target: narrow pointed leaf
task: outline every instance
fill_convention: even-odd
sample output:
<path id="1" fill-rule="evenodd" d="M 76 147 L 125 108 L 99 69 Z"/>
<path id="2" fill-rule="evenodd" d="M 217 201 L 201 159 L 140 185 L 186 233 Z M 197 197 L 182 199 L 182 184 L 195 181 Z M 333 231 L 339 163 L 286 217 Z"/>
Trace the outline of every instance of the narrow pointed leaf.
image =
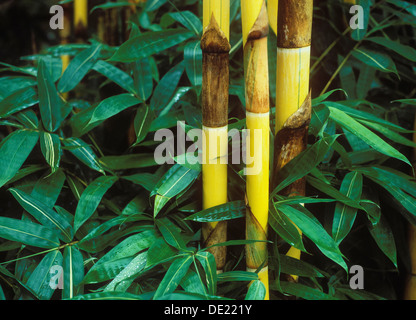
<path id="1" fill-rule="evenodd" d="M 359 138 L 373 148 L 378 151 L 388 156 L 396 158 L 410 165 L 411 165 L 408 159 L 401 153 L 394 148 L 389 144 L 382 139 L 377 135 L 362 125 L 351 117 L 345 113 L 333 107 L 329 107 L 331 113 L 331 117 L 334 121 L 347 130 Z"/>
<path id="2" fill-rule="evenodd" d="M 40 114 L 42 119 L 43 124 L 46 130 L 53 132 L 59 127 L 63 119 L 62 116 L 62 112 L 63 102 L 59 95 L 54 82 L 50 73 L 44 61 L 41 59 L 39 62 L 37 79 L 38 83 L 39 105 Z"/>
<path id="3" fill-rule="evenodd" d="M 193 33 L 187 30 L 175 29 L 166 30 L 143 33 L 135 37 L 131 38 L 122 44 L 111 58 L 110 61 L 127 62 L 133 62 L 160 52 L 179 44 L 193 36 Z"/>
<path id="4" fill-rule="evenodd" d="M 77 295 L 80 291 L 80 285 L 84 276 L 84 262 L 83 257 L 80 251 L 74 246 L 68 246 L 64 248 L 63 261 L 63 270 L 64 286 L 62 296 L 64 299 L 68 298 L 72 298 Z"/>
<path id="5" fill-rule="evenodd" d="M 90 218 L 97 208 L 107 190 L 114 184 L 118 177 L 108 176 L 101 176 L 92 182 L 83 192 L 77 206 L 75 214 L 74 227 L 76 231 L 85 222 Z"/>
<path id="6" fill-rule="evenodd" d="M 40 145 L 42 153 L 46 161 L 49 165 L 51 167 L 52 173 L 56 171 L 60 165 L 61 155 L 62 154 L 61 143 L 58 135 L 52 133 L 45 132 L 41 132 L 40 139 Z"/>
<path id="7" fill-rule="evenodd" d="M 82 51 L 74 57 L 64 72 L 58 84 L 58 92 L 67 92 L 75 88 L 78 84 L 90 70 L 96 62 L 99 56 L 102 46 L 100 43 Z"/>
<path id="8" fill-rule="evenodd" d="M 60 245 L 58 237 L 59 233 L 51 229 L 35 223 L 4 217 L 0 217 L 0 237 L 13 241 L 20 242 L 27 245 L 43 248 L 54 248 Z"/>
<path id="9" fill-rule="evenodd" d="M 52 209 L 47 206 L 40 201 L 27 194 L 24 192 L 17 189 L 11 188 L 9 190 L 22 207 L 29 213 L 38 221 L 43 224 L 43 225 L 52 229 L 56 229 L 61 235 L 61 238 L 66 241 L 71 241 L 73 234 L 72 226 L 68 222 L 68 221 L 61 216 Z"/>
<path id="10" fill-rule="evenodd" d="M 0 187 L 4 185 L 13 178 L 25 161 L 38 141 L 39 133 L 34 131 L 24 130 L 18 130 L 7 136 L 0 144 Z"/>
<path id="11" fill-rule="evenodd" d="M 180 282 L 187 272 L 193 260 L 191 255 L 187 255 L 187 256 L 176 259 L 171 265 L 162 280 L 154 295 L 153 299 L 156 300 L 172 292 L 176 289 Z"/>

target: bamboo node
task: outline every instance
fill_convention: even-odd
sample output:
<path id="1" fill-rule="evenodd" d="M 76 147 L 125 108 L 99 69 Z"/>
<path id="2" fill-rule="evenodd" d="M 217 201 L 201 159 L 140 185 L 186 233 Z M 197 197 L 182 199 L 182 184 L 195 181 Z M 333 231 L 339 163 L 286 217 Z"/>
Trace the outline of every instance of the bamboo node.
<path id="1" fill-rule="evenodd" d="M 205 30 L 201 40 L 201 48 L 204 53 L 229 53 L 231 47 L 229 42 L 224 32 L 220 28 L 215 18 L 214 14 L 212 14 L 211 19 L 209 24 Z"/>

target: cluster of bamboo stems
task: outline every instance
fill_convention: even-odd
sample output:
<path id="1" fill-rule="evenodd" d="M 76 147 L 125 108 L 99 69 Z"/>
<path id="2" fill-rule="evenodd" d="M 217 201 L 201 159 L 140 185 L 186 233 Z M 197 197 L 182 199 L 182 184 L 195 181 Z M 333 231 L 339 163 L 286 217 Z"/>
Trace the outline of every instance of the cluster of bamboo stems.
<path id="1" fill-rule="evenodd" d="M 265 0 L 241 0 L 241 11 L 243 36 L 246 114 L 246 126 L 249 132 L 247 143 L 248 156 L 255 161 L 248 166 L 261 167 L 258 174 L 246 176 L 246 238 L 252 240 L 261 240 L 246 245 L 246 262 L 247 270 L 256 272 L 266 289 L 265 299 L 269 299 L 267 233 L 269 201 L 270 174 L 275 177 L 281 168 L 306 148 L 306 138 L 311 111 L 311 103 L 309 91 L 309 70 L 313 1 L 269 0 L 267 4 Z M 227 202 L 227 166 L 220 160 L 228 155 L 225 147 L 210 148 L 210 144 L 227 147 L 229 60 L 229 16 L 230 4 L 229 0 L 203 0 L 203 20 L 204 31 L 201 41 L 201 46 L 203 53 L 203 79 L 202 100 L 203 128 L 206 134 L 206 143 L 203 149 L 205 163 L 202 168 L 203 180 L 203 208 L 206 209 Z M 270 168 L 270 127 L 268 47 L 269 24 L 277 36 L 277 64 L 275 138 L 276 143 L 275 168 Z M 227 228 L 226 221 L 215 223 L 206 223 L 203 227 L 203 239 L 207 246 L 225 241 Z M 226 261 L 226 247 L 216 247 L 211 252 L 216 259 L 218 272 L 222 272 Z M 284 190 L 285 195 L 303 195 L 305 182 L 300 179 Z M 299 250 L 291 248 L 287 254 L 293 257 L 300 258 Z M 210 159 L 217 159 L 213 162 L 206 163 Z M 255 139 L 257 131 L 262 133 Z"/>

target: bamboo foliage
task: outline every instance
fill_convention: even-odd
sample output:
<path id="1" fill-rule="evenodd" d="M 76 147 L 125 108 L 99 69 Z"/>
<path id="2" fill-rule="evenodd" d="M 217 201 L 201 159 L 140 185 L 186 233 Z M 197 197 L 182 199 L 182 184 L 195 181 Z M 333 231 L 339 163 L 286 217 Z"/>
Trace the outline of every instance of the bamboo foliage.
<path id="1" fill-rule="evenodd" d="M 302 0 L 298 1 L 280 0 L 278 4 L 277 55 L 276 105 L 276 114 L 275 137 L 276 144 L 275 167 L 274 178 L 282 168 L 305 149 L 307 145 L 307 135 L 311 114 L 311 97 L 309 89 L 310 52 L 313 9 L 313 0 Z M 305 179 L 300 179 L 283 190 L 282 195 L 305 195 Z M 300 251 L 292 246 L 286 255 L 300 259 Z"/>
<path id="2" fill-rule="evenodd" d="M 203 24 L 204 30 L 201 42 L 201 47 L 203 54 L 203 77 L 202 100 L 203 130 L 205 138 L 203 142 L 203 161 L 202 170 L 203 192 L 203 209 L 210 208 L 227 202 L 227 168 L 228 132 L 228 99 L 229 77 L 229 53 L 230 49 L 229 38 L 229 17 L 230 5 L 229 0 L 204 0 L 203 5 Z M 227 237 L 227 225 L 225 221 L 204 224 L 202 230 L 204 244 L 208 247 L 225 241 Z M 226 259 L 226 246 L 220 246 L 209 249 L 215 258 L 217 266 L 217 272 L 222 272 Z"/>
<path id="3" fill-rule="evenodd" d="M 269 199 L 269 115 L 269 88 L 267 43 L 268 29 L 268 17 L 265 0 L 241 0 L 244 53 L 245 88 L 246 106 L 246 125 L 248 130 L 247 153 L 247 158 L 253 159 L 253 163 L 247 165 L 246 178 L 247 183 L 246 190 L 247 194 L 246 199 L 247 204 L 246 217 L 246 239 L 267 240 L 268 209 Z M 268 267 L 267 263 L 268 257 L 266 242 L 258 242 L 246 245 L 246 262 L 248 270 L 254 272 L 260 268 L 259 278 L 266 287 L 266 294 L 265 299 L 269 300 Z"/>

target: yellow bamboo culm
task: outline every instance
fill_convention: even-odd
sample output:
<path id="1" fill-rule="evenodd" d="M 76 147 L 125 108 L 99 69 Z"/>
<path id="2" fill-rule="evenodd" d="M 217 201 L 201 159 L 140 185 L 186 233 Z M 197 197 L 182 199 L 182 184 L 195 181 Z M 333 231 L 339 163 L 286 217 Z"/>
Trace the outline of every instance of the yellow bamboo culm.
<path id="1" fill-rule="evenodd" d="M 276 94 L 275 137 L 276 163 L 274 178 L 283 167 L 306 148 L 308 126 L 310 121 L 311 106 L 309 82 L 313 7 L 313 0 L 301 0 L 297 1 L 287 0 L 279 0 L 278 4 L 277 35 L 277 63 Z M 306 182 L 302 179 L 285 188 L 282 193 L 287 196 L 296 195 L 304 195 Z M 286 254 L 299 260 L 302 252 L 292 246 Z M 290 280 L 297 281 L 299 277 L 292 275 Z"/>
<path id="2" fill-rule="evenodd" d="M 252 240 L 267 240 L 268 211 L 269 199 L 269 138 L 270 130 L 269 97 L 268 54 L 267 39 L 269 27 L 268 15 L 265 0 L 241 0 L 241 8 L 244 54 L 245 91 L 246 103 L 246 125 L 248 132 L 247 141 L 246 170 L 246 200 L 247 204 L 246 217 L 246 238 Z M 246 245 L 246 260 L 247 270 L 254 272 L 261 268 L 258 273 L 259 278 L 266 288 L 265 300 L 269 300 L 268 253 L 265 241 Z"/>
<path id="3" fill-rule="evenodd" d="M 64 28 L 60 29 L 59 33 L 61 45 L 69 44 L 70 40 L 71 34 L 72 27 L 71 29 L 70 9 L 68 5 L 64 5 Z M 63 74 L 70 62 L 70 56 L 68 55 L 63 55 L 61 56 L 62 66 L 62 74 Z M 66 92 L 61 94 L 66 101 L 67 100 L 70 93 Z"/>
<path id="4" fill-rule="evenodd" d="M 411 274 L 409 274 L 406 280 L 403 299 L 406 300 L 416 300 L 416 226 L 409 223 L 408 228 L 408 243 L 409 249 L 410 261 L 411 271 L 410 269 Z M 415 115 L 414 122 L 414 127 L 413 140 L 416 144 L 416 113 Z M 413 148 L 413 168 L 416 164 L 416 148 Z"/>
<path id="5" fill-rule="evenodd" d="M 230 0 L 203 0 L 203 35 L 201 39 L 201 47 L 203 54 L 203 84 L 202 88 L 203 140 L 203 157 L 202 172 L 203 194 L 203 209 L 207 209 L 227 202 L 227 172 L 228 150 L 228 99 L 229 77 L 229 55 L 230 47 L 229 40 Z M 227 224 L 225 221 L 217 222 L 203 223 L 202 234 L 205 246 L 209 246 L 226 241 Z M 209 250 L 215 257 L 218 273 L 223 272 L 226 258 L 226 246 L 219 246 Z"/>
<path id="6" fill-rule="evenodd" d="M 74 0 L 74 13 L 73 20 L 75 36 L 78 40 L 79 41 L 85 41 L 87 37 L 88 23 L 88 0 Z"/>
<path id="7" fill-rule="evenodd" d="M 277 34 L 277 27 L 278 21 L 277 23 L 278 11 L 278 0 L 268 0 L 267 3 L 267 8 L 269 20 L 269 24 L 273 31 L 276 36 Z"/>

